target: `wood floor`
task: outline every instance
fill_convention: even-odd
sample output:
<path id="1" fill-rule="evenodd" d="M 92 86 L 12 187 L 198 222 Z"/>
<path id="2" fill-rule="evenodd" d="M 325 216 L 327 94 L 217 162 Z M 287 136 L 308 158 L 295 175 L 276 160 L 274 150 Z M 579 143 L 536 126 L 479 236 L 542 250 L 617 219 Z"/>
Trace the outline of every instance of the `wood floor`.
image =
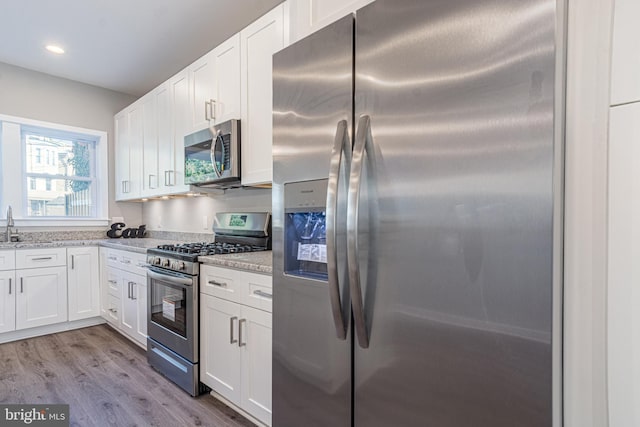
<path id="1" fill-rule="evenodd" d="M 141 426 L 165 426 L 170 427 L 203 426 L 230 427 L 254 425 L 231 409 L 207 394 L 194 399 L 151 368 L 147 363 L 145 352 L 105 325 L 92 327 L 9 343 L 0 345 L 0 403 L 48 404 L 63 403 L 70 405 L 70 426 Z"/>

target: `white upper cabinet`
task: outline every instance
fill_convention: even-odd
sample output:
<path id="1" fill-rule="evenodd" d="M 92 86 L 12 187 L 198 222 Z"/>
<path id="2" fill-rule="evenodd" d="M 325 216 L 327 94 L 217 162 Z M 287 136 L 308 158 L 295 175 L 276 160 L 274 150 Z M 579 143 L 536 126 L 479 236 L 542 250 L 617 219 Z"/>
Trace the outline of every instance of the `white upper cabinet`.
<path id="1" fill-rule="evenodd" d="M 240 34 L 236 34 L 213 50 L 213 54 L 215 66 L 215 77 L 216 98 L 214 98 L 215 103 L 213 106 L 213 123 L 219 123 L 232 119 L 236 119 L 240 118 L 241 110 L 241 84 L 240 71 L 241 67 L 240 40 Z"/>
<path id="2" fill-rule="evenodd" d="M 166 189 L 165 194 L 178 193 L 189 191 L 189 186 L 184 184 L 184 136 L 189 133 L 190 116 L 191 117 L 189 106 L 189 79 L 187 71 L 185 70 L 170 79 L 169 84 L 171 92 L 172 139 L 173 145 L 173 159 L 171 163 L 171 168 L 163 171 Z"/>
<path id="3" fill-rule="evenodd" d="M 189 80 L 190 132 L 196 131 L 232 118 L 238 118 L 240 114 L 240 35 L 236 34 L 188 67 L 189 73 Z"/>
<path id="4" fill-rule="evenodd" d="M 611 87 L 611 105 L 640 101 L 640 52 L 637 47 L 640 36 L 640 27 L 637 23 L 640 19 L 640 0 L 616 0 L 615 5 L 612 48 Z"/>
<path id="5" fill-rule="evenodd" d="M 154 91 L 145 96 L 142 100 L 143 130 L 143 164 L 143 179 L 141 185 L 141 196 L 152 196 L 158 189 L 159 182 L 158 177 L 158 157 L 159 153 L 158 146 L 158 128 L 157 103 L 156 92 Z"/>
<path id="6" fill-rule="evenodd" d="M 375 0 L 290 0 L 290 8 L 291 42 L 297 41 L 341 18 L 374 1 Z"/>
<path id="7" fill-rule="evenodd" d="M 116 139 L 115 143 L 116 161 L 115 169 L 116 173 L 115 186 L 116 184 L 116 200 L 127 200 L 141 197 L 142 191 L 143 169 L 142 165 L 143 159 L 143 146 L 144 124 L 143 104 L 140 101 L 135 103 L 115 116 Z"/>
<path id="8" fill-rule="evenodd" d="M 289 43 L 288 28 L 288 3 L 282 3 L 241 31 L 241 80 L 242 107 L 241 122 L 242 184 L 249 185 L 270 184 L 272 180 L 272 55 L 285 47 Z"/>

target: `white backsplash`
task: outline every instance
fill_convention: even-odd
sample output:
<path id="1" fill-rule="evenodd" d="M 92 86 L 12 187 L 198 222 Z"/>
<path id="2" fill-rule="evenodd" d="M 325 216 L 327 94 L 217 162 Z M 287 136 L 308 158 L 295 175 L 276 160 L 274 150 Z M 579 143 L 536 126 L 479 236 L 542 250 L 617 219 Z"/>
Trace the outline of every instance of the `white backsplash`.
<path id="1" fill-rule="evenodd" d="M 152 231 L 202 233 L 210 234 L 213 218 L 216 212 L 227 212 L 236 211 L 247 212 L 266 211 L 271 212 L 271 189 L 245 188 L 228 190 L 222 195 L 216 195 L 149 201 L 142 204 L 142 223 L 146 225 L 147 230 Z"/>

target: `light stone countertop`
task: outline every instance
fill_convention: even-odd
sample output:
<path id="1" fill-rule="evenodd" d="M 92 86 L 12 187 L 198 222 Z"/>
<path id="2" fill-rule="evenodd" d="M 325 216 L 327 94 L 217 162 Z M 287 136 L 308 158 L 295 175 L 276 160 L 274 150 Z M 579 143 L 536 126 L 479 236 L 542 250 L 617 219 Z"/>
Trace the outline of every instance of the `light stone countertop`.
<path id="1" fill-rule="evenodd" d="M 103 239 L 81 240 L 64 240 L 28 242 L 30 241 L 8 243 L 4 242 L 0 243 L 0 250 L 5 249 L 35 249 L 42 248 L 65 247 L 92 246 L 100 246 L 145 254 L 148 248 L 154 248 L 161 244 L 172 244 L 177 242 L 173 240 L 167 240 L 148 238 L 142 238 L 126 239 L 120 238 L 118 239 Z"/>
<path id="2" fill-rule="evenodd" d="M 201 263 L 223 267 L 239 269 L 252 272 L 268 274 L 272 274 L 272 251 L 262 251 L 256 252 L 218 255 L 208 256 L 199 256 L 198 259 Z"/>
<path id="3" fill-rule="evenodd" d="M 181 243 L 175 240 L 169 240 L 150 238 L 140 238 L 126 239 L 121 238 L 117 239 L 62 240 L 29 242 L 16 242 L 10 243 L 4 242 L 0 242 L 0 250 L 5 249 L 31 249 L 61 247 L 99 246 L 145 254 L 147 249 L 156 247 L 162 244 L 170 244 Z M 201 256 L 197 258 L 201 263 L 259 273 L 266 274 L 272 274 L 272 251 L 262 251 L 258 252 L 206 256 Z"/>

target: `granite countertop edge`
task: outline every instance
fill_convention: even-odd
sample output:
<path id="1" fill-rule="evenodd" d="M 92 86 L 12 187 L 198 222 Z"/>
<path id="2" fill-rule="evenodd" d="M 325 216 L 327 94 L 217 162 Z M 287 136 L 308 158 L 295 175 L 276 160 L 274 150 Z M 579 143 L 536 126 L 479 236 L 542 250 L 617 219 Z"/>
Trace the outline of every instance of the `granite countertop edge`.
<path id="1" fill-rule="evenodd" d="M 154 248 L 162 244 L 172 244 L 177 242 L 174 240 L 167 240 L 151 238 L 141 238 L 139 239 L 99 239 L 77 240 L 65 240 L 42 242 L 26 242 L 0 243 L 0 250 L 5 249 L 29 249 L 90 246 L 97 246 L 145 254 L 148 248 Z M 220 255 L 210 256 L 202 256 L 197 259 L 204 264 L 236 269 L 265 274 L 272 274 L 272 251 L 262 251 L 258 252 Z"/>
<path id="2" fill-rule="evenodd" d="M 198 261 L 204 264 L 228 268 L 232 268 L 252 272 L 272 275 L 272 251 L 261 251 L 258 252 L 231 254 L 208 256 L 202 256 L 198 257 Z"/>

